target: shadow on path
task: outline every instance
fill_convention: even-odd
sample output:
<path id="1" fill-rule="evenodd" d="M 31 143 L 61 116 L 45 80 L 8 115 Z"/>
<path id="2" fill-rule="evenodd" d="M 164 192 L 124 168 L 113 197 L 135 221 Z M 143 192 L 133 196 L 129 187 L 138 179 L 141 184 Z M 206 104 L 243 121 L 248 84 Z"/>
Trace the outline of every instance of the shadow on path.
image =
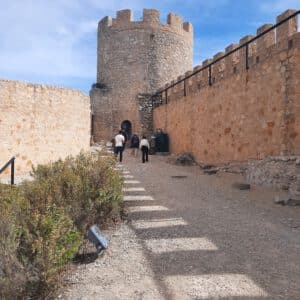
<path id="1" fill-rule="evenodd" d="M 298 211 L 283 210 L 279 214 L 277 207 L 273 207 L 270 201 L 271 192 L 261 193 L 261 190 L 248 192 L 232 190 L 231 183 L 232 179 L 209 176 L 203 176 L 200 171 L 194 168 L 183 168 L 157 162 L 152 158 L 147 168 L 140 168 L 133 160 L 128 163 L 128 169 L 147 191 L 143 195 L 152 195 L 156 201 L 130 201 L 126 202 L 127 207 L 139 207 L 155 205 L 161 205 L 171 209 L 166 211 L 142 211 L 129 213 L 130 225 L 143 245 L 144 252 L 153 270 L 157 286 L 166 299 L 300 299 L 300 268 L 299 261 L 300 245 L 299 230 L 293 230 L 285 226 L 279 221 L 283 218 L 299 218 L 300 209 L 294 208 Z M 198 249 L 182 250 L 179 247 L 188 247 L 188 245 L 178 245 L 173 249 L 168 246 L 174 244 L 174 239 L 191 238 L 206 239 L 216 246 L 215 250 Z M 185 225 L 164 226 L 153 228 L 148 227 L 140 228 L 135 224 L 180 217 L 188 223 Z M 149 243 L 156 239 L 167 239 L 171 242 L 161 245 L 167 249 L 160 249 L 158 254 L 155 250 L 149 248 Z M 181 181 L 172 179 L 171 175 L 178 174 L 188 177 Z M 211 289 L 212 295 L 207 294 Z"/>

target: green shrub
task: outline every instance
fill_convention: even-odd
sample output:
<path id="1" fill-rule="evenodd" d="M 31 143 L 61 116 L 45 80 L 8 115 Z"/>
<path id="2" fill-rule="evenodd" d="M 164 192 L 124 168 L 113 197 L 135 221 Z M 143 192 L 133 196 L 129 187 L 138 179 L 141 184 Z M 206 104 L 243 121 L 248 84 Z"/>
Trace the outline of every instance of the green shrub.
<path id="1" fill-rule="evenodd" d="M 0 261 L 0 299 L 14 299 L 23 292 L 26 280 L 26 271 L 18 258 L 19 239 L 21 234 L 22 229 L 20 225 L 23 211 L 26 210 L 27 202 L 20 194 L 19 189 L 5 185 L 0 184 Z"/>
<path id="2" fill-rule="evenodd" d="M 29 271 L 31 269 L 31 276 L 28 282 L 28 287 L 27 289 L 29 294 L 35 294 L 41 290 L 50 290 L 55 284 L 56 278 L 59 273 L 73 257 L 77 252 L 82 241 L 80 232 L 75 227 L 71 219 L 64 213 L 63 209 L 52 205 L 41 212 L 35 208 L 31 213 L 30 218 L 27 223 L 29 228 L 29 236 L 22 242 L 23 253 L 31 253 L 26 257 L 28 261 L 22 261 Z"/>
<path id="3" fill-rule="evenodd" d="M 82 153 L 76 157 L 71 157 L 46 165 L 38 165 L 32 172 L 33 182 L 25 182 L 17 187 L 0 186 L 0 252 L 6 254 L 1 256 L 0 263 L 0 298 L 13 299 L 24 296 L 23 291 L 29 297 L 45 297 L 54 286 L 58 275 L 77 252 L 82 242 L 82 238 L 86 232 L 88 227 L 94 223 L 103 224 L 110 218 L 120 215 L 121 199 L 121 194 L 123 182 L 118 172 L 114 171 L 115 160 L 87 154 Z"/>
<path id="4" fill-rule="evenodd" d="M 112 216 L 119 214 L 122 192 L 122 187 L 123 183 L 119 174 L 113 170 L 115 163 L 115 159 L 102 158 L 100 154 L 96 156 L 82 153 L 74 158 L 69 156 L 65 161 L 60 160 L 48 165 L 39 166 L 33 170 L 32 174 L 35 180 L 34 184 L 28 183 L 26 189 L 27 197 L 33 202 L 44 206 L 53 203 L 64 208 L 66 212 L 75 223 L 82 233 L 86 232 L 87 227 L 94 223 L 103 224 Z"/>

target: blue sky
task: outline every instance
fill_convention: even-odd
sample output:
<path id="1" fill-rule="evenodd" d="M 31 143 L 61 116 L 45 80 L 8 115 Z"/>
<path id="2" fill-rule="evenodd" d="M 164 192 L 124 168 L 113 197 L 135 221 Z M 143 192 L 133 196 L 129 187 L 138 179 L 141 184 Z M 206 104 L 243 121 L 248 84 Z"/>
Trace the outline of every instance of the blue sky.
<path id="1" fill-rule="evenodd" d="M 277 15 L 289 8 L 300 9 L 300 0 L 187 0 L 183 1 L 177 0 L 135 0 L 129 1 L 121 0 L 117 1 L 109 0 L 0 0 L 0 78 L 48 84 L 79 89 L 87 93 L 96 79 L 96 33 L 98 21 L 107 15 L 114 17 L 117 10 L 129 8 L 133 10 L 136 21 L 141 17 L 143 8 L 153 8 L 161 10 L 161 21 L 165 22 L 167 14 L 171 12 L 182 15 L 184 20 L 192 23 L 194 27 L 194 65 L 200 64 L 204 59 L 211 57 L 231 43 L 238 42 L 241 37 L 248 34 L 255 34 L 257 28 L 265 23 L 274 23 Z"/>

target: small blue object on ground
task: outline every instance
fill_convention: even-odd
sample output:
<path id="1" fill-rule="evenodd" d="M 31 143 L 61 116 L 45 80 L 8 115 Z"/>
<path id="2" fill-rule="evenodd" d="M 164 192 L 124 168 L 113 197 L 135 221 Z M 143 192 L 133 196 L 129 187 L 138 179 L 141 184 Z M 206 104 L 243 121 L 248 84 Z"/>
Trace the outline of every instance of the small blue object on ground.
<path id="1" fill-rule="evenodd" d="M 108 246 L 108 241 L 102 234 L 100 230 L 96 225 L 92 225 L 89 230 L 88 233 L 88 237 L 89 241 L 93 243 L 96 247 L 96 248 L 101 250 L 102 249 L 104 248 L 105 250 Z"/>

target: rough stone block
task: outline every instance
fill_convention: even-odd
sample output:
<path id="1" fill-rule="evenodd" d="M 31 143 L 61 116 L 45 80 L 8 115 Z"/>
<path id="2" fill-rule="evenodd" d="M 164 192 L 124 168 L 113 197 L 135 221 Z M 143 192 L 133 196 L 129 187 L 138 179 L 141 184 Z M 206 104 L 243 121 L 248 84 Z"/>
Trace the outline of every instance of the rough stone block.
<path id="1" fill-rule="evenodd" d="M 214 61 L 222 57 L 222 55 L 223 57 L 225 53 L 223 52 L 219 52 L 213 56 L 213 61 Z"/>
<path id="2" fill-rule="evenodd" d="M 203 173 L 208 175 L 212 175 L 216 174 L 219 170 L 216 168 L 212 168 L 210 169 L 205 169 L 204 168 Z"/>
<path id="3" fill-rule="evenodd" d="M 257 44 L 258 52 L 268 51 L 265 49 L 269 47 L 274 44 L 275 44 L 275 30 L 271 30 L 271 31 L 265 34 L 259 38 L 257 40 Z M 258 28 L 257 31 L 257 35 L 259 35 L 264 32 L 273 27 L 273 24 L 264 24 L 264 25 Z"/>
<path id="4" fill-rule="evenodd" d="M 225 52 L 226 54 L 232 51 L 238 47 L 240 45 L 236 44 L 231 44 L 225 48 Z"/>
<path id="5" fill-rule="evenodd" d="M 172 26 L 176 28 L 183 28 L 182 17 L 173 13 L 169 13 L 167 17 L 167 23 L 171 26 Z"/>
<path id="6" fill-rule="evenodd" d="M 204 67 L 208 65 L 212 62 L 212 59 L 207 59 L 202 62 L 202 66 Z"/>
<path id="7" fill-rule="evenodd" d="M 107 27 L 112 26 L 113 22 L 113 21 L 111 16 L 107 16 L 105 17 L 101 20 L 99 21 L 98 26 L 98 30 L 99 30 L 103 27 Z"/>
<path id="8" fill-rule="evenodd" d="M 247 35 L 243 37 L 242 37 L 239 42 L 239 45 L 242 45 L 254 38 L 254 36 L 252 35 Z"/>
<path id="9" fill-rule="evenodd" d="M 117 16 L 116 20 L 117 24 L 120 23 L 128 23 L 133 21 L 133 12 L 131 10 L 127 9 L 123 10 L 117 11 Z"/>
<path id="10" fill-rule="evenodd" d="M 197 71 L 201 69 L 203 66 L 202 65 L 198 65 L 194 67 L 193 70 L 193 71 Z"/>
<path id="11" fill-rule="evenodd" d="M 147 23 L 155 24 L 159 24 L 160 22 L 160 12 L 158 10 L 150 9 L 144 9 L 143 12 L 143 21 Z"/>
<path id="12" fill-rule="evenodd" d="M 184 22 L 183 25 L 183 29 L 187 32 L 193 32 L 193 27 L 191 23 L 189 22 Z"/>
<path id="13" fill-rule="evenodd" d="M 289 36 L 291 36 L 297 32 L 298 24 L 298 19 L 297 15 L 286 22 L 282 24 L 278 27 L 276 29 L 276 38 L 277 42 L 288 39 Z M 286 18 L 290 16 L 296 12 L 296 10 L 292 10 L 291 9 L 287 10 L 278 16 L 277 15 L 276 22 L 277 24 L 284 20 Z"/>

